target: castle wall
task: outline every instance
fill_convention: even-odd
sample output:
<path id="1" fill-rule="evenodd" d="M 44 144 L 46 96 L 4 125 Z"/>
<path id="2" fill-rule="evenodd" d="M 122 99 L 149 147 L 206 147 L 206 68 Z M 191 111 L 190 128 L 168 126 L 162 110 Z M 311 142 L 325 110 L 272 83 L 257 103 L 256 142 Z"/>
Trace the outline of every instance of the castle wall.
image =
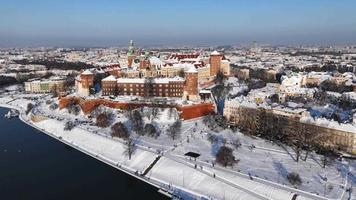
<path id="1" fill-rule="evenodd" d="M 209 103 L 205 103 L 192 105 L 188 106 L 168 105 L 157 105 L 145 103 L 136 103 L 114 102 L 109 100 L 103 99 L 85 100 L 81 98 L 77 97 L 63 97 L 59 99 L 59 109 L 65 108 L 72 103 L 80 105 L 82 109 L 83 113 L 88 114 L 92 112 L 96 108 L 101 105 L 112 108 L 126 110 L 130 108 L 133 109 L 143 107 L 159 107 L 166 108 L 173 107 L 177 109 L 180 113 L 180 118 L 183 120 L 187 120 L 202 117 L 209 114 L 213 113 L 215 109 L 213 104 Z"/>

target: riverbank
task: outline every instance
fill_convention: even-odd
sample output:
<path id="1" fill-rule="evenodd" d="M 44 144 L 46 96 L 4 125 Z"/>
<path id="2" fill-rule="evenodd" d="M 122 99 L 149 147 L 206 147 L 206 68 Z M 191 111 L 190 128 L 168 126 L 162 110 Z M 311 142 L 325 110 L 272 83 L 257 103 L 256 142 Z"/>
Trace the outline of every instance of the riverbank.
<path id="1" fill-rule="evenodd" d="M 198 199 L 203 198 L 209 198 L 203 195 L 193 192 L 181 187 L 172 185 L 171 183 L 160 180 L 153 177 L 144 177 L 140 175 L 146 167 L 155 159 L 157 155 L 152 152 L 137 150 L 141 152 L 136 152 L 132 160 L 136 157 L 135 155 L 140 153 L 145 155 L 139 156 L 142 158 L 141 160 L 137 159 L 135 161 L 137 164 L 131 166 L 124 162 L 122 162 L 109 158 L 99 151 L 95 152 L 95 150 L 89 148 L 85 148 L 83 144 L 78 143 L 74 140 L 70 140 L 64 136 L 55 131 L 48 131 L 49 127 L 45 128 L 46 127 L 41 126 L 41 122 L 33 123 L 25 113 L 24 109 L 7 104 L 0 104 L 0 107 L 17 110 L 20 113 L 19 118 L 22 122 L 63 143 L 81 152 L 106 164 L 123 172 L 155 187 L 159 190 L 159 192 L 171 198 L 173 193 L 193 197 Z M 75 130 L 70 131 L 73 133 Z M 48 120 L 46 123 L 48 126 Z M 84 130 L 78 130 L 81 132 Z M 96 135 L 92 135 L 92 136 L 96 137 Z M 142 161 L 141 163 L 138 161 Z"/>
<path id="2" fill-rule="evenodd" d="M 72 141 L 68 141 L 59 136 L 56 135 L 44 129 L 37 126 L 28 119 L 25 114 L 23 110 L 17 107 L 12 106 L 7 104 L 0 104 L 0 107 L 17 110 L 20 113 L 19 118 L 22 122 L 33 128 L 38 130 L 43 133 L 44 133 L 53 138 L 77 150 L 83 153 L 104 163 L 134 177 L 151 185 L 157 188 L 157 190 L 161 188 L 159 185 L 144 179 L 141 177 L 135 174 L 136 171 L 125 166 L 115 163 L 111 160 L 105 158 L 96 153 L 89 150 L 83 148 L 77 145 Z M 171 197 L 170 192 L 163 192 L 166 196 Z"/>
<path id="3" fill-rule="evenodd" d="M 253 191 L 234 185 L 227 181 L 222 181 L 214 178 L 213 173 L 197 169 L 191 163 L 180 161 L 171 157 L 163 156 L 160 160 L 151 170 L 146 176 L 140 176 L 145 170 L 157 157 L 157 153 L 154 150 L 138 148 L 132 156 L 130 161 L 125 154 L 124 144 L 102 136 L 91 133 L 77 127 L 69 132 L 64 132 L 64 123 L 52 119 L 48 119 L 40 122 L 34 123 L 26 116 L 24 109 L 25 104 L 17 107 L 6 104 L 0 104 L 1 106 L 18 110 L 20 114 L 19 117 L 21 121 L 34 128 L 48 135 L 53 138 L 66 144 L 94 158 L 126 173 L 140 180 L 159 188 L 169 194 L 174 194 L 185 198 L 204 199 L 268 199 L 268 198 Z M 287 194 L 288 197 L 291 193 Z"/>
<path id="4" fill-rule="evenodd" d="M 272 199 L 279 200 L 292 199 L 294 195 L 298 194 L 298 199 L 318 199 L 323 200 L 328 198 L 313 193 L 291 187 L 280 181 L 258 176 L 249 177 L 246 172 L 241 173 L 240 169 L 254 170 L 258 173 L 266 171 L 274 173 L 273 169 L 269 171 L 268 167 L 274 167 L 264 163 L 278 160 L 285 163 L 291 169 L 312 169 L 311 173 L 318 171 L 312 168 L 317 167 L 314 161 L 302 162 L 300 167 L 294 168 L 295 163 L 286 155 L 262 141 L 255 140 L 257 149 L 252 152 L 246 147 L 238 148 L 241 152 L 238 156 L 241 160 L 238 165 L 239 169 L 225 168 L 211 165 L 206 159 L 210 159 L 212 147 L 204 138 L 202 131 L 194 131 L 195 127 L 204 126 L 198 121 L 188 121 L 183 123 L 182 137 L 174 141 L 164 135 L 157 139 L 142 137 L 138 140 L 137 148 L 130 161 L 125 154 L 125 144 L 123 140 L 111 137 L 109 131 L 88 124 L 86 117 L 81 114 L 77 116 L 71 115 L 65 111 L 49 110 L 45 103 L 49 98 L 45 96 L 27 96 L 12 97 L 8 96 L 0 100 L 0 102 L 11 105 L 22 110 L 22 117 L 27 118 L 26 122 L 56 139 L 65 143 L 111 166 L 146 182 L 174 194 L 190 196 L 196 199 L 202 198 L 215 199 Z M 28 102 L 38 102 L 37 98 L 41 102 L 34 113 L 39 116 L 43 116 L 44 120 L 36 122 L 30 121 L 29 116 L 23 115 Z M 202 153 L 202 157 L 195 161 L 184 158 L 184 153 L 192 150 Z M 66 121 L 78 121 L 82 121 L 71 131 L 64 131 L 64 125 Z M 332 176 L 335 190 L 339 186 L 337 176 Z M 246 162 L 259 164 L 255 166 L 247 165 L 248 169 L 244 167 Z M 312 176 L 308 174 L 302 174 L 303 178 Z M 156 120 L 160 123 L 164 123 L 160 118 Z M 336 175 L 335 170 L 327 170 Z M 116 116 L 121 119 L 125 116 Z M 313 187 L 322 187 L 314 184 Z M 267 147 L 261 149 L 260 145 Z M 232 133 L 234 138 L 237 133 Z M 260 168 L 262 163 L 265 168 Z M 161 156 L 156 162 L 157 156 Z M 337 192 L 334 196 L 340 196 Z M 229 135 L 225 133 L 225 138 Z M 190 140 L 185 140 L 188 136 Z"/>
<path id="5" fill-rule="evenodd" d="M 168 200 L 169 198 L 157 192 L 157 188 L 138 179 L 120 171 L 69 146 L 52 138 L 38 130 L 31 127 L 24 123 L 18 118 L 14 118 L 8 119 L 3 117 L 10 109 L 0 107 L 0 157 L 2 161 L 0 165 L 0 187 L 1 199 L 34 199 L 38 200 L 85 199 L 89 200 L 104 199 L 144 199 L 151 200 L 164 199 Z"/>

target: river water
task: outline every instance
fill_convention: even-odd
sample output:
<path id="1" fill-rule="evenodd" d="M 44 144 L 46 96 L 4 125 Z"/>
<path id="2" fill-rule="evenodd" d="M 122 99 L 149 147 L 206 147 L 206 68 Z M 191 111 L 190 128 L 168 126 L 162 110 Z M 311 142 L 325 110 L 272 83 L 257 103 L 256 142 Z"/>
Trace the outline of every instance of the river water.
<path id="1" fill-rule="evenodd" d="M 156 200 L 168 198 L 158 193 L 156 188 L 107 165 L 72 148 L 21 122 L 18 118 L 7 119 L 2 116 L 9 110 L 0 107 L 0 200 L 32 199 L 37 200 L 66 200 L 70 199 L 101 200 L 107 200 L 114 199 L 119 200 L 134 199 Z"/>

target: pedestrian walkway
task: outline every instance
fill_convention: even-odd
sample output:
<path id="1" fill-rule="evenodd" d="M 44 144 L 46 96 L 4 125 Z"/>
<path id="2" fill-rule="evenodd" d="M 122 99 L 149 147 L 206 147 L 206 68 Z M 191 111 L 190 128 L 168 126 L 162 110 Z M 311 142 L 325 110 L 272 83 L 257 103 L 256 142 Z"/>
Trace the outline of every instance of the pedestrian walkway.
<path id="1" fill-rule="evenodd" d="M 159 160 L 161 158 L 160 154 L 159 156 L 157 156 L 155 160 L 147 167 L 142 175 L 143 176 L 145 176 L 153 167 Z"/>

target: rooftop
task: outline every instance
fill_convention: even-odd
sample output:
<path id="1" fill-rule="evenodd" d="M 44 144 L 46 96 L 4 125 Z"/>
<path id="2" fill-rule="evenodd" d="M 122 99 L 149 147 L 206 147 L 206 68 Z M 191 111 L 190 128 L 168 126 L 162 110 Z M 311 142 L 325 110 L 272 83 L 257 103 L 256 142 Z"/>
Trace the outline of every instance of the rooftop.
<path id="1" fill-rule="evenodd" d="M 218 51 L 214 50 L 216 51 L 214 51 L 209 55 L 221 55 Z"/>

